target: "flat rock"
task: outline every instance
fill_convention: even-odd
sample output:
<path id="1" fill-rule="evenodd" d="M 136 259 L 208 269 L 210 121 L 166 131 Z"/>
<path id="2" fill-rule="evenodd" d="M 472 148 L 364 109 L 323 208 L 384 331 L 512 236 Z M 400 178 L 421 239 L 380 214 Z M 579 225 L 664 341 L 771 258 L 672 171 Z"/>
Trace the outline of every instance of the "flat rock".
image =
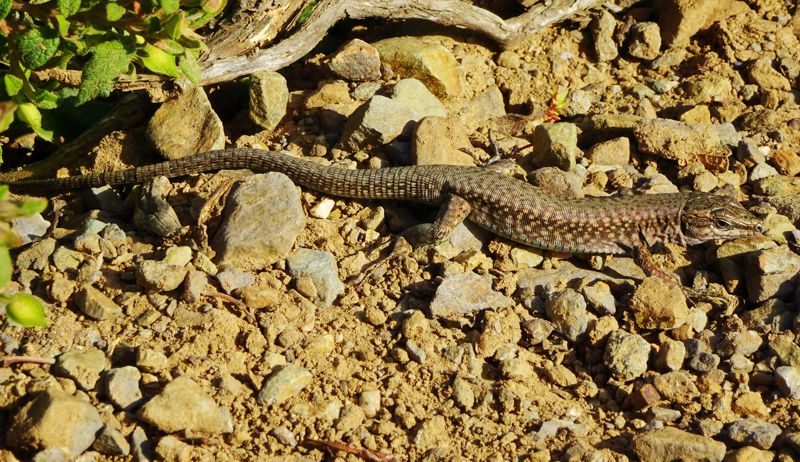
<path id="1" fill-rule="evenodd" d="M 438 287 L 430 306 L 431 316 L 435 318 L 452 318 L 487 309 L 513 305 L 513 301 L 502 294 L 492 289 L 492 279 L 490 275 L 479 275 L 472 272 L 467 272 L 446 277 Z"/>
<path id="2" fill-rule="evenodd" d="M 291 275 L 296 278 L 306 276 L 312 281 L 318 298 L 323 304 L 328 305 L 332 304 L 338 296 L 344 292 L 345 287 L 339 278 L 338 273 L 338 267 L 335 259 L 331 252 L 308 249 L 299 249 L 287 258 L 287 267 Z"/>
<path id="3" fill-rule="evenodd" d="M 54 366 L 54 372 L 59 375 L 70 378 L 83 390 L 92 390 L 100 377 L 100 373 L 106 368 L 106 360 L 105 355 L 101 350 L 94 348 L 88 348 L 84 350 L 72 350 L 59 355 Z"/>
<path id="4" fill-rule="evenodd" d="M 282 403 L 301 392 L 307 386 L 313 381 L 313 375 L 309 370 L 300 366 L 293 364 L 287 364 L 275 372 L 266 379 L 258 395 L 257 400 L 261 403 L 268 405 L 274 405 Z"/>
<path id="5" fill-rule="evenodd" d="M 419 114 L 411 108 L 402 103 L 381 95 L 375 95 L 355 110 L 348 119 L 344 127 L 340 144 L 345 149 L 358 149 L 378 145 L 388 144 L 402 134 L 410 134 L 415 121 L 419 119 Z"/>
<path id="6" fill-rule="evenodd" d="M 749 417 L 747 418 L 739 419 L 729 425 L 727 429 L 727 434 L 729 438 L 737 443 L 744 445 L 753 445 L 759 448 L 766 450 L 771 448 L 775 440 L 782 432 L 781 428 L 777 425 L 755 417 Z"/>
<path id="7" fill-rule="evenodd" d="M 99 320 L 105 320 L 114 319 L 122 315 L 122 308 L 110 298 L 97 289 L 91 286 L 85 286 L 77 292 L 74 299 L 75 303 L 84 314 L 92 319 Z"/>
<path id="8" fill-rule="evenodd" d="M 52 448 L 66 448 L 74 458 L 92 445 L 96 434 L 103 426 L 103 422 L 97 410 L 90 404 L 82 400 L 59 391 L 47 390 L 38 395 L 35 399 L 23 406 L 11 421 L 6 436 L 6 441 L 9 446 L 23 451 L 34 451 Z"/>
<path id="9" fill-rule="evenodd" d="M 213 246 L 217 253 L 220 267 L 232 267 L 244 270 L 255 270 L 264 268 L 285 257 L 291 249 L 296 238 L 305 225 L 306 217 L 301 204 L 299 192 L 289 178 L 279 173 L 271 172 L 266 174 L 258 174 L 247 177 L 231 196 L 225 208 L 223 223 L 214 238 Z"/>
<path id="10" fill-rule="evenodd" d="M 104 390 L 107 397 L 119 408 L 128 410 L 139 405 L 142 398 L 142 394 L 139 385 L 141 374 L 137 368 L 132 366 L 125 366 L 123 367 L 109 369 L 105 375 L 104 379 Z"/>
<path id="11" fill-rule="evenodd" d="M 437 43 L 418 37 L 395 37 L 382 40 L 373 44 L 380 54 L 381 61 L 388 64 L 394 73 L 401 77 L 412 77 L 422 81 L 438 97 L 450 96 L 456 97 L 462 95 L 462 84 L 457 62 L 448 49 Z"/>
<path id="12" fill-rule="evenodd" d="M 446 109 L 436 96 L 430 92 L 426 86 L 419 80 L 412 78 L 400 79 L 392 88 L 392 94 L 391 99 L 412 109 L 416 114 L 415 121 L 425 117 L 446 117 L 448 114 Z"/>
<path id="13" fill-rule="evenodd" d="M 233 431 L 233 425 L 230 414 L 218 405 L 205 391 L 202 387 L 189 377 L 183 376 L 169 382 L 161 392 L 142 406 L 137 415 L 141 419 L 166 433 L 174 433 L 183 431 L 193 433 L 210 434 L 229 433 Z"/>
<path id="14" fill-rule="evenodd" d="M 649 154 L 671 160 L 686 161 L 696 156 L 722 152 L 721 143 L 717 134 L 706 125 L 692 125 L 669 119 L 642 119 L 634 126 L 634 135 L 640 151 Z"/>
<path id="15" fill-rule="evenodd" d="M 674 460 L 676 455 L 680 454 L 680 460 L 687 462 L 721 462 L 725 456 L 726 448 L 724 444 L 707 437 L 697 435 L 672 427 L 664 427 L 634 437 L 630 447 L 639 460 L 650 462 L 670 462 Z"/>

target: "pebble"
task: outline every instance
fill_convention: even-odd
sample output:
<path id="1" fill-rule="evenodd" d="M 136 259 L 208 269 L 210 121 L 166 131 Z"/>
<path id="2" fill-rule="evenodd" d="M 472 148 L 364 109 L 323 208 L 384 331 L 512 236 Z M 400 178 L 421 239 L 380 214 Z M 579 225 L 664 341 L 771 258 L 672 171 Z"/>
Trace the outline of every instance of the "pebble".
<path id="1" fill-rule="evenodd" d="M 418 113 L 412 108 L 402 103 L 381 95 L 375 95 L 356 109 L 347 119 L 340 142 L 344 150 L 353 150 L 388 144 L 402 134 L 410 135 L 411 122 L 415 122 L 420 118 Z"/>
<path id="2" fill-rule="evenodd" d="M 359 405 L 363 410 L 364 414 L 368 419 L 376 416 L 381 407 L 381 394 L 379 390 L 364 390 L 359 396 Z"/>
<path id="3" fill-rule="evenodd" d="M 255 276 L 252 272 L 246 271 L 236 268 L 230 268 L 217 272 L 215 277 L 224 291 L 229 294 L 237 290 L 243 289 L 252 286 L 255 282 Z"/>
<path id="4" fill-rule="evenodd" d="M 674 460 L 676 454 L 680 454 L 682 460 L 691 461 L 721 462 L 725 456 L 726 448 L 724 444 L 707 437 L 697 435 L 672 427 L 663 427 L 634 437 L 630 447 L 639 460 L 651 462 L 668 462 Z"/>
<path id="5" fill-rule="evenodd" d="M 689 317 L 689 309 L 682 291 L 680 287 L 674 284 L 670 284 L 661 277 L 651 276 L 644 279 L 634 292 L 630 302 L 637 325 L 643 329 L 659 329 L 664 330 L 673 329 L 685 324 Z"/>
<path id="6" fill-rule="evenodd" d="M 44 269 L 48 264 L 49 258 L 55 252 L 57 241 L 53 238 L 45 238 L 32 244 L 27 248 L 21 251 L 16 258 L 16 265 L 21 269 L 30 269 L 40 271 Z"/>
<path id="7" fill-rule="evenodd" d="M 580 151 L 577 146 L 577 125 L 570 123 L 560 122 L 549 124 L 539 124 L 534 131 L 533 144 L 534 146 L 531 161 L 536 167 L 545 167 L 554 166 L 566 171 L 573 171 L 576 165 L 576 159 Z"/>
<path id="8" fill-rule="evenodd" d="M 457 61 L 448 49 L 437 43 L 417 37 L 406 36 L 384 39 L 373 44 L 380 54 L 381 61 L 389 65 L 394 72 L 401 78 L 412 77 L 424 82 L 431 92 L 440 97 L 459 97 L 462 93 L 462 83 Z"/>
<path id="9" fill-rule="evenodd" d="M 225 136 L 223 124 L 213 109 L 203 88 L 198 86 L 181 93 L 178 97 L 169 99 L 161 104 L 149 121 L 145 133 L 146 137 L 164 158 L 170 160 L 181 158 L 192 154 L 225 148 Z M 202 126 L 202 130 L 197 129 Z"/>
<path id="10" fill-rule="evenodd" d="M 168 363 L 168 359 L 164 353 L 160 351 L 141 347 L 136 350 L 135 364 L 137 368 L 149 373 L 155 373 L 166 369 Z"/>
<path id="11" fill-rule="evenodd" d="M 308 277 L 313 284 L 317 297 L 324 305 L 329 306 L 344 292 L 345 287 L 339 278 L 336 260 L 330 252 L 302 248 L 289 255 L 286 261 L 289 274 L 295 278 Z"/>
<path id="12" fill-rule="evenodd" d="M 432 318 L 454 318 L 481 310 L 504 307 L 513 305 L 513 300 L 492 289 L 492 278 L 489 274 L 479 275 L 472 272 L 467 272 L 446 277 L 440 284 L 430 305 L 430 310 Z"/>
<path id="13" fill-rule="evenodd" d="M 287 427 L 283 426 L 275 427 L 270 433 L 283 444 L 292 447 L 296 447 L 297 443 L 296 437 L 294 435 Z"/>
<path id="14" fill-rule="evenodd" d="M 300 366 L 293 364 L 287 364 L 271 375 L 264 383 L 257 397 L 259 402 L 270 406 L 280 404 L 286 401 L 299 393 L 313 381 L 313 375 L 309 370 Z"/>
<path id="15" fill-rule="evenodd" d="M 791 294 L 795 290 L 796 276 L 800 269 L 800 257 L 789 249 L 785 244 L 774 248 L 756 251 L 746 255 L 745 275 L 748 298 L 753 303 L 760 303 L 773 297 L 783 298 Z"/>
<path id="16" fill-rule="evenodd" d="M 357 85 L 355 89 L 353 89 L 352 94 L 352 98 L 359 101 L 366 101 L 377 93 L 381 88 L 380 82 L 364 82 Z"/>
<path id="17" fill-rule="evenodd" d="M 344 80 L 358 82 L 379 80 L 381 76 L 381 63 L 378 51 L 371 45 L 359 39 L 353 39 L 341 47 L 330 59 L 329 66 L 332 72 Z"/>
<path id="18" fill-rule="evenodd" d="M 651 22 L 640 22 L 633 25 L 629 31 L 630 37 L 627 49 L 628 53 L 633 57 L 649 61 L 657 58 L 660 53 L 661 45 L 661 36 L 658 24 Z"/>
<path id="19" fill-rule="evenodd" d="M 361 426 L 365 419 L 365 414 L 362 408 L 359 406 L 351 404 L 347 404 L 342 409 L 338 419 L 335 424 L 335 428 L 340 432 L 349 432 Z"/>
<path id="20" fill-rule="evenodd" d="M 702 373 L 706 373 L 716 368 L 720 362 L 720 357 L 713 353 L 702 352 L 689 358 L 688 367 L 692 370 Z"/>
<path id="21" fill-rule="evenodd" d="M 148 291 L 155 292 L 166 292 L 171 291 L 179 287 L 184 280 L 188 271 L 188 267 L 184 265 L 180 266 L 171 264 L 165 261 L 148 260 L 140 258 L 135 261 L 135 275 L 137 283 Z"/>
<path id="22" fill-rule="evenodd" d="M 598 281 L 582 288 L 582 292 L 589 305 L 595 309 L 601 315 L 609 314 L 613 315 L 616 311 L 616 301 L 611 291 L 610 287 L 606 282 Z"/>
<path id="23" fill-rule="evenodd" d="M 452 393 L 451 395 L 456 404 L 463 409 L 466 410 L 472 409 L 475 402 L 475 395 L 471 384 L 462 378 L 458 377 L 452 382 Z"/>
<path id="24" fill-rule="evenodd" d="M 50 222 L 44 219 L 40 213 L 37 213 L 29 216 L 19 216 L 11 220 L 11 227 L 20 239 L 20 245 L 25 245 L 37 240 L 45 235 L 51 224 Z"/>
<path id="25" fill-rule="evenodd" d="M 158 460 L 166 462 L 179 462 L 193 460 L 192 453 L 194 448 L 189 444 L 172 435 L 167 435 L 160 438 L 155 448 L 155 453 L 158 457 Z"/>
<path id="26" fill-rule="evenodd" d="M 686 348 L 683 342 L 668 339 L 663 342 L 656 358 L 656 367 L 662 370 L 676 371 L 681 369 L 686 356 Z"/>
<path id="27" fill-rule="evenodd" d="M 247 177 L 228 199 L 224 213 L 225 219 L 213 239 L 212 246 L 216 250 L 219 266 L 227 268 L 236 268 L 243 271 L 263 269 L 286 257 L 306 223 L 306 216 L 300 201 L 299 191 L 288 177 L 280 173 L 271 172 L 264 174 L 257 174 Z"/>
<path id="28" fill-rule="evenodd" d="M 611 371 L 614 376 L 621 380 L 628 381 L 632 380 L 644 374 L 647 370 L 647 363 L 651 348 L 649 343 L 645 339 L 638 335 L 620 329 L 611 333 L 608 338 L 604 355 L 604 362 Z"/>
<path id="29" fill-rule="evenodd" d="M 195 303 L 200 301 L 208 285 L 208 276 L 203 272 L 191 269 L 187 272 L 184 282 L 183 295 L 182 294 L 183 299 L 190 303 Z"/>
<path id="30" fill-rule="evenodd" d="M 425 451 L 440 446 L 451 439 L 447 430 L 447 425 L 444 417 L 440 415 L 434 415 L 421 423 L 418 427 L 412 441 L 415 447 L 422 451 Z"/>
<path id="31" fill-rule="evenodd" d="M 110 456 L 126 456 L 130 454 L 130 445 L 120 431 L 106 425 L 101 429 L 91 447 L 102 454 Z"/>
<path id="32" fill-rule="evenodd" d="M 106 360 L 105 355 L 101 350 L 94 348 L 88 348 L 84 350 L 72 350 L 59 355 L 54 365 L 54 372 L 58 375 L 70 378 L 83 390 L 93 390 L 97 381 L 100 377 L 100 373 L 106 368 Z"/>
<path id="33" fill-rule="evenodd" d="M 274 306 L 279 303 L 280 297 L 280 293 L 274 288 L 256 285 L 252 285 L 244 288 L 238 289 L 237 293 L 249 308 L 254 309 L 261 309 Z"/>
<path id="34" fill-rule="evenodd" d="M 553 295 L 546 301 L 545 306 L 548 319 L 553 322 L 559 332 L 573 342 L 577 341 L 578 338 L 587 331 L 589 320 L 589 316 L 586 307 L 586 302 L 583 296 L 573 289 L 566 289 Z"/>
<path id="35" fill-rule="evenodd" d="M 800 372 L 796 367 L 786 366 L 781 366 L 776 368 L 774 376 L 777 387 L 784 395 L 796 400 L 800 399 Z"/>
<path id="36" fill-rule="evenodd" d="M 85 256 L 80 252 L 75 251 L 59 245 L 52 254 L 53 263 L 58 271 L 63 273 L 68 270 L 76 270 L 84 260 Z"/>
<path id="37" fill-rule="evenodd" d="M 329 216 L 335 205 L 335 200 L 328 198 L 324 198 L 309 210 L 309 215 L 315 218 L 322 219 L 327 219 Z"/>
<path id="38" fill-rule="evenodd" d="M 768 344 L 770 349 L 778 358 L 783 365 L 800 368 L 800 346 L 794 341 L 794 336 L 788 333 L 771 336 Z"/>
<path id="39" fill-rule="evenodd" d="M 695 380 L 693 376 L 687 372 L 682 370 L 678 370 L 659 375 L 654 379 L 653 384 L 662 396 L 668 401 L 680 404 L 687 404 L 692 402 L 695 398 L 699 396 L 699 392 L 695 384 Z"/>
<path id="40" fill-rule="evenodd" d="M 582 187 L 584 182 L 584 177 L 576 173 L 562 170 L 556 167 L 543 167 L 531 172 L 528 177 L 530 183 L 555 196 L 569 198 L 578 198 L 583 197 Z"/>
<path id="41" fill-rule="evenodd" d="M 751 446 L 746 446 L 728 453 L 725 459 L 726 462 L 771 462 L 775 459 L 775 454 L 769 451 L 765 451 Z"/>
<path id="42" fill-rule="evenodd" d="M 724 357 L 728 357 L 734 354 L 739 354 L 745 356 L 749 356 L 758 351 L 763 343 L 763 339 L 759 333 L 753 330 L 748 330 L 739 332 L 731 331 L 723 333 L 716 349 L 717 353 Z"/>
<path id="43" fill-rule="evenodd" d="M 751 170 L 749 176 L 749 182 L 756 182 L 765 178 L 776 176 L 780 173 L 772 166 L 764 162 L 755 165 Z"/>
<path id="44" fill-rule="evenodd" d="M 110 298 L 97 289 L 91 286 L 85 286 L 75 294 L 74 299 L 75 303 L 83 313 L 91 319 L 100 320 L 107 320 L 114 319 L 122 315 L 122 308 Z M 54 281 L 52 290 L 56 290 L 55 286 L 56 282 Z M 58 298 L 63 298 L 66 294 L 61 294 Z"/>
<path id="45" fill-rule="evenodd" d="M 193 433 L 211 434 L 228 433 L 233 432 L 233 424 L 230 414 L 216 403 L 203 389 L 200 385 L 187 376 L 181 376 L 168 383 L 159 394 L 155 396 L 145 403 L 137 413 L 139 418 L 166 433 L 174 433 L 182 431 Z"/>
<path id="46" fill-rule="evenodd" d="M 595 144 L 586 152 L 586 156 L 593 164 L 624 167 L 629 163 L 631 150 L 630 141 L 628 137 L 620 137 Z"/>
<path id="47" fill-rule="evenodd" d="M 614 39 L 614 34 L 616 27 L 616 21 L 613 15 L 604 8 L 600 14 L 593 22 L 591 26 L 591 34 L 592 32 L 594 50 L 598 61 L 603 62 L 613 61 L 618 55 L 618 50 L 616 42 Z"/>
<path id="48" fill-rule="evenodd" d="M 775 150 L 769 160 L 772 165 L 777 169 L 780 174 L 793 177 L 800 174 L 800 157 L 797 153 L 790 151 L 781 149 L 779 150 Z"/>
<path id="49" fill-rule="evenodd" d="M 132 366 L 125 366 L 123 367 L 109 369 L 105 375 L 104 392 L 111 402 L 121 409 L 128 410 L 138 406 L 141 402 L 142 398 L 142 394 L 139 388 L 139 382 L 141 378 L 141 374 L 137 368 Z"/>
<path id="50" fill-rule="evenodd" d="M 72 457 L 76 457 L 90 447 L 95 439 L 95 435 L 103 426 L 103 422 L 97 410 L 90 404 L 80 399 L 52 389 L 43 392 L 22 407 L 16 414 L 11 421 L 6 434 L 6 442 L 10 447 L 25 451 L 35 451 L 51 448 L 66 448 Z"/>
<path id="51" fill-rule="evenodd" d="M 782 432 L 781 428 L 777 425 L 755 417 L 747 417 L 735 421 L 728 426 L 726 433 L 731 440 L 742 445 L 753 445 L 759 448 L 766 450 L 771 448 L 775 440 Z"/>

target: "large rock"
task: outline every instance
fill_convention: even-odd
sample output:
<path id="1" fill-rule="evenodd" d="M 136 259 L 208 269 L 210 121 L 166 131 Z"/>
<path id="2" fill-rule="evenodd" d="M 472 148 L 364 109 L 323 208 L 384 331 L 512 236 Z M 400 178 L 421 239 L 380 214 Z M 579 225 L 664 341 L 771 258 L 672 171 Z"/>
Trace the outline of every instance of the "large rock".
<path id="1" fill-rule="evenodd" d="M 707 437 L 697 435 L 672 427 L 663 427 L 637 436 L 633 439 L 631 448 L 639 460 L 649 462 L 670 462 L 678 459 L 684 462 L 721 462 L 725 456 L 726 448 L 724 444 Z"/>
<path id="2" fill-rule="evenodd" d="M 225 143 L 225 136 L 221 120 L 214 111 L 202 87 L 197 86 L 183 93 L 178 97 L 162 104 L 152 117 L 147 126 L 146 136 L 161 154 L 167 159 L 176 159 L 197 153 L 223 148 Z"/>
<path id="3" fill-rule="evenodd" d="M 249 89 L 249 118 L 257 125 L 266 130 L 273 130 L 279 123 L 285 115 L 289 97 L 289 92 L 286 80 L 282 75 L 274 71 L 260 71 L 252 74 Z"/>
<path id="4" fill-rule="evenodd" d="M 326 305 L 332 304 L 335 299 L 344 292 L 345 287 L 339 278 L 338 273 L 338 269 L 335 258 L 330 252 L 308 249 L 299 249 L 287 258 L 287 264 L 289 272 L 293 277 L 298 278 L 305 276 L 309 277 L 313 283 L 318 297 L 321 302 Z"/>
<path id="5" fill-rule="evenodd" d="M 244 270 L 255 270 L 264 268 L 285 257 L 291 249 L 297 236 L 305 226 L 306 218 L 301 204 L 298 190 L 289 178 L 279 173 L 271 172 L 250 176 L 236 189 L 225 208 L 224 221 L 214 239 L 213 246 L 217 253 L 220 266 L 238 268 Z"/>
<path id="6" fill-rule="evenodd" d="M 421 81 L 435 94 L 440 97 L 447 96 L 460 96 L 462 92 L 462 84 L 457 62 L 448 49 L 441 45 L 418 37 L 396 37 L 379 41 L 373 44 L 378 51 L 383 62 L 387 63 L 396 74 L 401 77 L 412 77 Z"/>
<path id="7" fill-rule="evenodd" d="M 707 28 L 716 22 L 729 16 L 746 13 L 749 9 L 745 3 L 735 0 L 656 0 L 654 10 L 658 15 L 662 38 L 665 44 L 671 47 L 683 47 L 689 44 L 689 40 L 698 32 Z"/>

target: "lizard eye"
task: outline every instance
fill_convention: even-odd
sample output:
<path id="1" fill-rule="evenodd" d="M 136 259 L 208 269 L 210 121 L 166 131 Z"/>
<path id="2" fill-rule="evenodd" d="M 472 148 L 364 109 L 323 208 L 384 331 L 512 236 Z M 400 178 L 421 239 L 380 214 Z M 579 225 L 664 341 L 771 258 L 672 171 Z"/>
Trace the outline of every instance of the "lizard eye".
<path id="1" fill-rule="evenodd" d="M 720 229 L 726 229 L 730 227 L 731 227 L 731 223 L 725 220 L 721 219 L 717 219 L 715 222 L 715 227 L 719 228 Z"/>

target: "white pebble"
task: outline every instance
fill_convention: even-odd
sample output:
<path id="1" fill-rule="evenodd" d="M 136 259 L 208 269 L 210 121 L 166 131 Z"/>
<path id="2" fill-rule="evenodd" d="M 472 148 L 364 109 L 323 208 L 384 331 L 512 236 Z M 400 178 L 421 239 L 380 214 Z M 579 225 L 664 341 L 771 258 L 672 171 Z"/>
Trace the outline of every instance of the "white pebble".
<path id="1" fill-rule="evenodd" d="M 313 217 L 321 219 L 326 219 L 330 214 L 335 204 L 335 201 L 329 198 L 325 198 L 316 205 L 312 207 L 309 213 Z"/>

